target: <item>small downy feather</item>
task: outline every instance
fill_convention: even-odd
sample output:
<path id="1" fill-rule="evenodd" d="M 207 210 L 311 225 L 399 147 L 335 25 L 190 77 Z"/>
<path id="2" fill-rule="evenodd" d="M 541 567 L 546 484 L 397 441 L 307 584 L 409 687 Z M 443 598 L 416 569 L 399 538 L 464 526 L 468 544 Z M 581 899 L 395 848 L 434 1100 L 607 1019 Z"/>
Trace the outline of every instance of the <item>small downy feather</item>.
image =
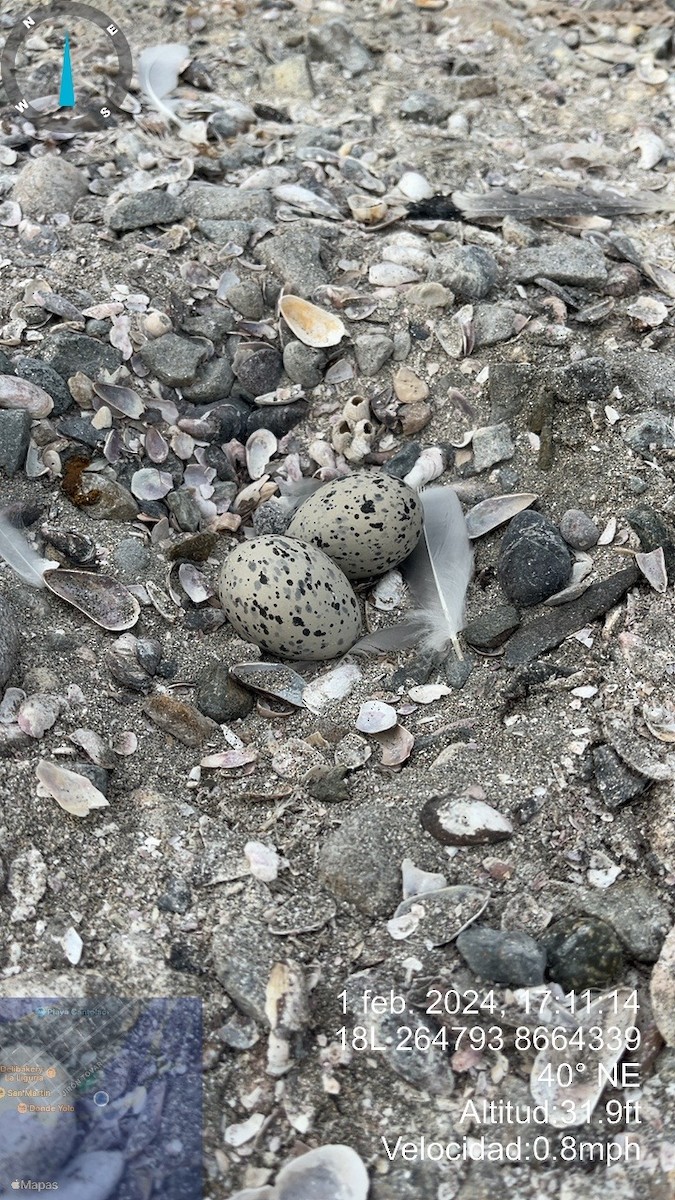
<path id="1" fill-rule="evenodd" d="M 452 487 L 431 487 L 420 492 L 424 513 L 424 525 L 418 545 L 401 567 L 403 575 L 419 607 L 400 623 L 361 639 L 351 650 L 358 654 L 419 646 L 423 652 L 441 653 L 452 644 L 459 659 L 464 659 L 457 636 L 464 624 L 464 611 L 466 592 L 473 572 L 473 554 L 462 509 L 456 494 Z"/>
<path id="2" fill-rule="evenodd" d="M 41 557 L 33 548 L 21 532 L 12 525 L 4 514 L 0 512 L 0 557 L 5 560 L 15 573 L 28 584 L 40 588 L 45 586 L 44 574 L 47 570 L 57 567 L 58 563 Z"/>
<path id="3" fill-rule="evenodd" d="M 139 85 L 155 109 L 166 117 L 168 121 L 173 121 L 182 127 L 183 123 L 172 110 L 170 103 L 165 103 L 164 99 L 176 88 L 181 68 L 190 57 L 189 46 L 173 43 L 155 45 L 144 49 L 138 58 L 137 67 Z"/>

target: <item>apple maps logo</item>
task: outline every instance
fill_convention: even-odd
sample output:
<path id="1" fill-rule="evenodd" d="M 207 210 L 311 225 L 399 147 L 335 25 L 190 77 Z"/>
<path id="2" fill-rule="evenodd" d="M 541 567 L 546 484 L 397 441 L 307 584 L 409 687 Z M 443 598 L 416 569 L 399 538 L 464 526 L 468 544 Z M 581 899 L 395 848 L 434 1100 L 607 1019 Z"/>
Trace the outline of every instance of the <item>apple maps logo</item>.
<path id="1" fill-rule="evenodd" d="M 21 1190 L 27 1190 L 33 1192 L 40 1192 L 58 1190 L 59 1185 L 55 1182 L 47 1182 L 18 1179 L 11 1182 L 11 1188 L 16 1191 Z"/>

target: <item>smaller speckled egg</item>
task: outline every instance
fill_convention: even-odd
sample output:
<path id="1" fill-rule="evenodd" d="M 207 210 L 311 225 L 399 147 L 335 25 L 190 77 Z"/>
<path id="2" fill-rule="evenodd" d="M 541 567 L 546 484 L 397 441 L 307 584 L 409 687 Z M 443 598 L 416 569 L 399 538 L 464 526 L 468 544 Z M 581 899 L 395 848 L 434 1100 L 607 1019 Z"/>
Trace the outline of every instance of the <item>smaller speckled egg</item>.
<path id="1" fill-rule="evenodd" d="M 418 494 L 401 480 L 381 471 L 364 471 L 327 483 L 304 501 L 295 514 L 287 530 L 288 534 L 313 544 L 326 553 L 351 580 L 361 580 L 383 574 L 398 564 L 412 552 L 420 536 L 423 523 L 423 509 Z"/>
<path id="2" fill-rule="evenodd" d="M 278 657 L 288 659 L 324 660 L 333 658 L 348 651 L 362 632 L 360 607 L 348 579 L 335 563 L 319 549 L 287 536 L 263 535 L 243 543 L 230 553 L 221 567 L 219 593 L 224 612 L 237 633 Z"/>

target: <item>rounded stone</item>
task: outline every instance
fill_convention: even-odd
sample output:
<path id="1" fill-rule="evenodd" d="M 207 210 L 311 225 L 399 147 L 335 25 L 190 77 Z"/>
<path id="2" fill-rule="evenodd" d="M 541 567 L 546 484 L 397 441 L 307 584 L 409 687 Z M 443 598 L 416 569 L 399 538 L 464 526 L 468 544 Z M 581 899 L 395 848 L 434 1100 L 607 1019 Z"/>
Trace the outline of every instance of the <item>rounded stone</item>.
<path id="1" fill-rule="evenodd" d="M 585 551 L 596 545 L 600 532 L 595 523 L 582 509 L 570 509 L 565 512 L 560 522 L 560 532 L 565 541 L 575 549 Z"/>
<path id="2" fill-rule="evenodd" d="M 448 250 L 437 259 L 429 273 L 429 281 L 439 282 L 451 290 L 460 300 L 476 300 L 486 297 L 498 281 L 500 272 L 497 261 L 489 251 L 482 247 L 469 245 L 454 247 Z"/>
<path id="3" fill-rule="evenodd" d="M 511 521 L 501 543 L 497 571 L 499 582 L 507 597 L 517 606 L 529 606 L 541 603 L 569 584 L 572 572 L 572 562 L 569 550 L 556 526 L 544 515 L 528 509 L 516 515 Z"/>
<path id="4" fill-rule="evenodd" d="M 12 189 L 12 198 L 20 205 L 24 215 L 35 217 L 41 215 L 52 216 L 57 213 L 71 213 L 78 200 L 88 192 L 87 176 L 63 157 L 49 153 L 37 159 L 30 160 L 22 169 Z"/>
<path id="5" fill-rule="evenodd" d="M 541 938 L 547 952 L 549 977 L 562 987 L 565 992 L 583 990 L 587 988 L 602 988 L 619 982 L 624 966 L 624 956 L 620 940 L 612 926 L 602 919 L 583 915 L 566 917 L 553 923 Z"/>
<path id="6" fill-rule="evenodd" d="M 201 712 L 220 724 L 244 718 L 251 712 L 254 706 L 254 695 L 239 685 L 229 674 L 229 669 L 225 663 L 214 663 L 204 668 L 198 678 L 194 702 Z"/>
<path id="7" fill-rule="evenodd" d="M 286 373 L 292 381 L 309 390 L 319 385 L 322 378 L 321 369 L 325 357 L 320 351 L 304 345 L 298 341 L 291 341 L 286 346 L 283 353 L 283 362 Z"/>
<path id="8" fill-rule="evenodd" d="M 460 933 L 456 941 L 458 950 L 469 966 L 481 979 L 491 982 L 521 987 L 533 987 L 543 983 L 546 963 L 546 951 L 543 945 L 526 933 L 518 931 L 508 931 L 473 926 Z"/>

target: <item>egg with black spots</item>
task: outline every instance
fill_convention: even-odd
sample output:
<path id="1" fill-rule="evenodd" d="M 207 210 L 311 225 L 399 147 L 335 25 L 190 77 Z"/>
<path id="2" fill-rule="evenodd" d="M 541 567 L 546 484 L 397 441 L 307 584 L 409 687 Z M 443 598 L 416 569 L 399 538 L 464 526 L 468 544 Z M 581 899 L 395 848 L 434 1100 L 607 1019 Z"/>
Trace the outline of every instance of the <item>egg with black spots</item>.
<path id="1" fill-rule="evenodd" d="M 312 545 L 281 535 L 263 535 L 244 542 L 231 552 L 220 569 L 219 594 L 225 615 L 238 634 L 279 658 L 318 661 L 330 659 L 345 653 L 352 647 L 362 632 L 361 612 L 358 601 L 346 576 L 328 556 Z"/>
<path id="2" fill-rule="evenodd" d="M 295 514 L 287 530 L 288 535 L 307 541 L 326 553 L 351 580 L 362 580 L 381 575 L 399 564 L 415 549 L 421 533 L 423 522 L 423 508 L 418 494 L 401 480 L 381 471 L 363 471 L 325 484 L 304 501 Z"/>

